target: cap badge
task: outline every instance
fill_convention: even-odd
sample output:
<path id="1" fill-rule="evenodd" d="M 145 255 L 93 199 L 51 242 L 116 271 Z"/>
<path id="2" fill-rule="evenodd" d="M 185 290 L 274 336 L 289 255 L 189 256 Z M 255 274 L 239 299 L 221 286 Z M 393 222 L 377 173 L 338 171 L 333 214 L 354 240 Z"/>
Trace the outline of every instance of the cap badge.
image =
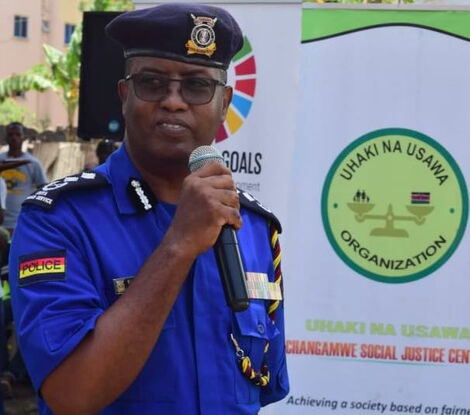
<path id="1" fill-rule="evenodd" d="M 201 16 L 195 16 L 191 13 L 191 18 L 193 19 L 194 27 L 191 32 L 191 39 L 187 41 L 186 46 L 188 55 L 193 54 L 202 54 L 211 57 L 216 50 L 214 26 L 217 21 L 217 18 L 213 18 Z"/>

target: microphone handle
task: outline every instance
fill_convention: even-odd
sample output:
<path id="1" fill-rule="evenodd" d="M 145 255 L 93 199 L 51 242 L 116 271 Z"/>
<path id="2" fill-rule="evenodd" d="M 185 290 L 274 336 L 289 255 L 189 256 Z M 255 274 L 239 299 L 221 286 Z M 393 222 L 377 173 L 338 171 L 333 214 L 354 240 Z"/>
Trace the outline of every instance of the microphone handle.
<path id="1" fill-rule="evenodd" d="M 240 253 L 236 233 L 233 227 L 228 225 L 224 225 L 214 246 L 214 251 L 222 282 L 227 304 L 233 311 L 243 311 L 247 309 L 249 305 L 246 283 L 246 278 Z"/>

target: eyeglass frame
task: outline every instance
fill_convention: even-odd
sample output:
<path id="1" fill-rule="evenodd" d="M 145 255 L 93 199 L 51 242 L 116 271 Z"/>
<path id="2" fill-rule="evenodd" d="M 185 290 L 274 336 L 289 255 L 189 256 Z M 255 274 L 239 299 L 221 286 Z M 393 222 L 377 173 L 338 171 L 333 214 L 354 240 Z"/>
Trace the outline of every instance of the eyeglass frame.
<path id="1" fill-rule="evenodd" d="M 179 93 L 181 97 L 187 104 L 192 105 L 204 105 L 210 103 L 214 97 L 215 91 L 217 86 L 223 86 L 227 88 L 228 86 L 226 82 L 211 78 L 202 77 L 198 77 L 174 78 L 170 78 L 163 75 L 159 76 L 155 73 L 155 77 L 166 81 L 165 88 L 166 86 L 166 92 L 161 98 L 154 100 L 144 99 L 137 93 L 137 89 L 134 82 L 134 92 L 137 97 L 142 100 L 148 102 L 160 102 L 166 98 L 170 92 L 169 86 L 171 82 L 179 82 L 180 84 Z M 196 103 L 190 102 L 186 99 L 185 99 L 182 87 L 182 83 L 189 80 L 194 80 L 194 79 L 207 81 L 212 85 L 212 94 L 208 100 L 200 103 Z M 129 74 L 122 80 L 125 82 L 138 79 L 143 75 L 148 75 L 149 73 L 141 72 L 143 73 L 137 73 Z"/>

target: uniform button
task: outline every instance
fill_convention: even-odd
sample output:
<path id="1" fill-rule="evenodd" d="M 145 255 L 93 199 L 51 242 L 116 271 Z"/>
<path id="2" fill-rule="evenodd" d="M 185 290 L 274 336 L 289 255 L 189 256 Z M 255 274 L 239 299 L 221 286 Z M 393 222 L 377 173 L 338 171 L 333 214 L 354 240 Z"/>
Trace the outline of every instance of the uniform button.
<path id="1" fill-rule="evenodd" d="M 257 327 L 258 331 L 260 334 L 264 334 L 265 332 L 265 326 L 261 323 L 259 323 Z"/>

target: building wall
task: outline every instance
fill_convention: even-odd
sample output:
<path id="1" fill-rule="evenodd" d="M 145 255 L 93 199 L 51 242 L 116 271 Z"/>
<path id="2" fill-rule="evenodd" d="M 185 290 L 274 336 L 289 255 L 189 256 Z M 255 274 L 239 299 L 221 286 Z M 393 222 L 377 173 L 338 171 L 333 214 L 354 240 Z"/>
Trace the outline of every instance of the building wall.
<path id="1" fill-rule="evenodd" d="M 6 77 L 13 73 L 22 73 L 38 63 L 44 63 L 43 44 L 47 43 L 61 50 L 65 49 L 64 36 L 65 23 L 76 24 L 81 20 L 81 15 L 78 9 L 79 0 L 0 0 L 0 62 L 0 78 Z M 18 102 L 25 105 L 40 120 L 49 119 L 51 127 L 66 126 L 66 113 L 60 98 L 53 92 L 42 93 L 28 92 L 24 98 L 18 98 Z M 14 37 L 14 15 L 28 17 L 28 37 L 24 39 Z M 48 32 L 43 26 L 43 21 L 48 21 L 50 26 Z"/>

